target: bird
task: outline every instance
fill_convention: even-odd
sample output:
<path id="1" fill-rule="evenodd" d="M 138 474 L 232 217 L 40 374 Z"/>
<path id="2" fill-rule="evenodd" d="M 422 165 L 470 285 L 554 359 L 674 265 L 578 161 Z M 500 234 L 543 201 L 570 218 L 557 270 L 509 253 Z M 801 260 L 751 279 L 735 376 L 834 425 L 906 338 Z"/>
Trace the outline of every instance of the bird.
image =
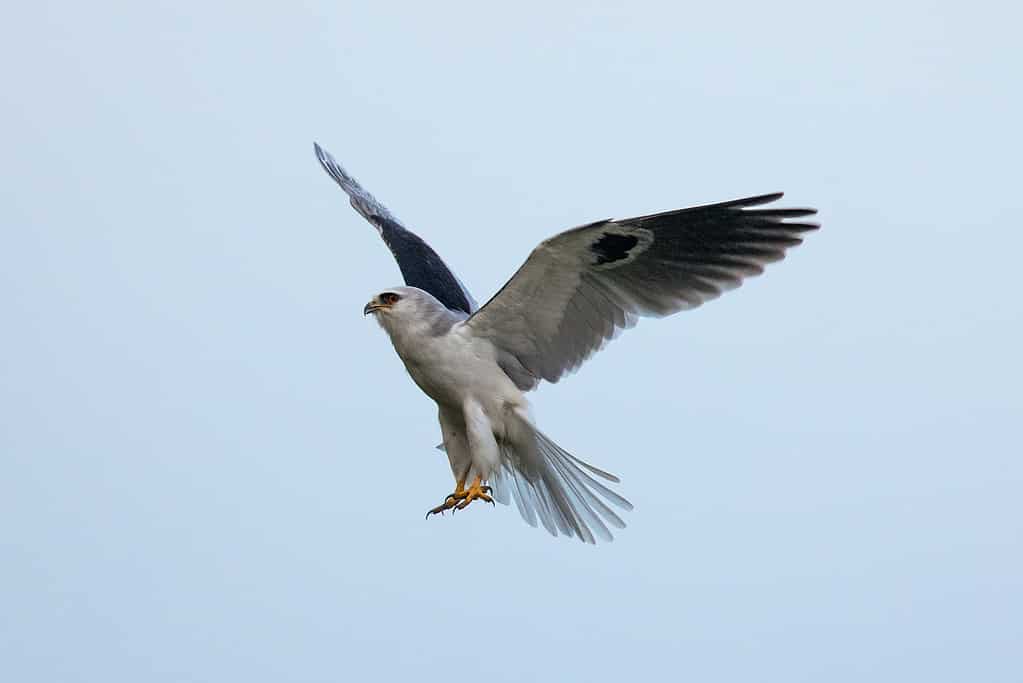
<path id="1" fill-rule="evenodd" d="M 571 228 L 542 241 L 498 292 L 481 307 L 432 247 L 400 222 L 316 142 L 314 152 L 324 170 L 347 193 L 351 206 L 374 226 L 396 260 L 405 283 L 376 293 L 362 310 L 381 325 L 414 383 L 437 404 L 442 443 L 436 447 L 447 454 L 455 489 L 425 516 L 466 509 L 472 502 L 514 504 L 527 524 L 591 544 L 614 539 L 612 530 L 626 527 L 622 515 L 634 506 L 611 486 L 621 483 L 616 476 L 569 453 L 540 430 L 525 394 L 544 382 L 556 383 L 642 317 L 662 317 L 697 307 L 763 271 L 765 265 L 779 260 L 820 224 L 801 220 L 816 213 L 814 208 L 767 208 L 784 195 L 778 192 L 623 219 L 604 219 Z"/>

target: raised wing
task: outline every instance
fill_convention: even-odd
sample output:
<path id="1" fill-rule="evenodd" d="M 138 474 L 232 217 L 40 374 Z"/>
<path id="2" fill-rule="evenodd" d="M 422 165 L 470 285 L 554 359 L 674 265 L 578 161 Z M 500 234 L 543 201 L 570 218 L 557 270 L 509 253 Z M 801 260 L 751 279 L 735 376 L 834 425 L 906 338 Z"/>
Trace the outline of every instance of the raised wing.
<path id="1" fill-rule="evenodd" d="M 314 150 L 321 165 L 349 196 L 351 205 L 365 218 L 374 225 L 396 259 L 406 284 L 427 291 L 448 308 L 471 314 L 477 309 L 477 304 L 467 290 L 432 248 L 414 233 L 406 229 L 396 218 L 337 163 L 333 157 L 314 142 Z"/>
<path id="2" fill-rule="evenodd" d="M 623 329 L 633 326 L 639 316 L 663 316 L 695 307 L 739 285 L 744 278 L 761 273 L 765 264 L 782 259 L 786 249 L 802 242 L 801 234 L 820 227 L 815 223 L 785 221 L 815 214 L 815 209 L 750 209 L 782 198 L 782 192 L 621 220 L 605 220 L 565 231 L 541 243 L 504 287 L 466 322 L 475 335 L 489 339 L 498 349 L 500 366 L 522 390 L 532 389 L 542 380 L 554 382 L 575 369 Z"/>

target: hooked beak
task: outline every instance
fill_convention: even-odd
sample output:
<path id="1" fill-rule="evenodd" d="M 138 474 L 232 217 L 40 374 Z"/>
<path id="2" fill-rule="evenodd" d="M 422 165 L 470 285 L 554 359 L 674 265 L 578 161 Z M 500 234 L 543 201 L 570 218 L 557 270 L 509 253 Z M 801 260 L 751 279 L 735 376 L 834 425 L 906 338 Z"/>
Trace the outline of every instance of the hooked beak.
<path id="1" fill-rule="evenodd" d="M 368 315 L 370 313 L 374 313 L 378 310 L 383 309 L 388 307 L 377 303 L 374 301 L 370 301 L 364 308 L 364 315 Z"/>

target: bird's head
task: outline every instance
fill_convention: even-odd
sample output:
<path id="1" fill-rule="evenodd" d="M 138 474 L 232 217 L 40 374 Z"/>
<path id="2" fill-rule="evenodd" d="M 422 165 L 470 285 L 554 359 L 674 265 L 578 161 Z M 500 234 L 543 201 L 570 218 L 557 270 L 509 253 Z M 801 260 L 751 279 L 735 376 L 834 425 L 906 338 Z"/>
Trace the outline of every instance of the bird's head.
<path id="1" fill-rule="evenodd" d="M 432 296 L 423 290 L 413 287 L 395 287 L 381 291 L 364 306 L 364 314 L 373 314 L 381 325 L 390 333 L 398 329 L 410 331 L 424 325 L 432 327 L 439 319 L 452 316 L 450 312 Z"/>
<path id="2" fill-rule="evenodd" d="M 389 289 L 374 296 L 362 310 L 362 315 L 368 315 L 371 313 L 374 315 L 390 315 L 401 302 L 402 296 L 400 292 Z"/>
<path id="3" fill-rule="evenodd" d="M 364 315 L 373 314 L 377 316 L 384 315 L 391 315 L 396 313 L 400 313 L 400 309 L 406 308 L 405 298 L 399 288 L 395 288 L 390 290 L 386 290 L 373 297 L 364 307 Z"/>

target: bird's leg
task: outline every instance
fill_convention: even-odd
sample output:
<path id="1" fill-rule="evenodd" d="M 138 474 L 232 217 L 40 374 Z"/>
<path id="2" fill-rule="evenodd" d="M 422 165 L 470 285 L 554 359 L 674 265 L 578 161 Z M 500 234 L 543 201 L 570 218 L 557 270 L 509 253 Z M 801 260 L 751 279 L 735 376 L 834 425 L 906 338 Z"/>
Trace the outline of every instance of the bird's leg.
<path id="1" fill-rule="evenodd" d="M 447 496 L 442 504 L 427 511 L 427 518 L 432 514 L 437 514 L 449 509 L 453 508 L 458 501 L 462 500 L 466 494 L 464 477 L 456 479 L 456 486 L 455 491 Z"/>
<path id="2" fill-rule="evenodd" d="M 465 488 L 465 479 L 457 479 L 455 491 L 447 496 L 442 504 L 428 511 L 426 516 L 441 513 L 448 509 L 461 510 L 468 506 L 473 500 L 480 499 L 493 504 L 494 502 L 490 495 L 492 488 L 483 484 L 481 479 L 478 475 L 468 489 Z"/>
<path id="3" fill-rule="evenodd" d="M 494 500 L 489 494 L 492 490 L 490 486 L 482 485 L 481 477 L 477 476 L 469 488 L 464 493 L 460 503 L 455 506 L 455 510 L 461 510 L 468 506 L 474 500 L 479 499 L 494 504 Z"/>

